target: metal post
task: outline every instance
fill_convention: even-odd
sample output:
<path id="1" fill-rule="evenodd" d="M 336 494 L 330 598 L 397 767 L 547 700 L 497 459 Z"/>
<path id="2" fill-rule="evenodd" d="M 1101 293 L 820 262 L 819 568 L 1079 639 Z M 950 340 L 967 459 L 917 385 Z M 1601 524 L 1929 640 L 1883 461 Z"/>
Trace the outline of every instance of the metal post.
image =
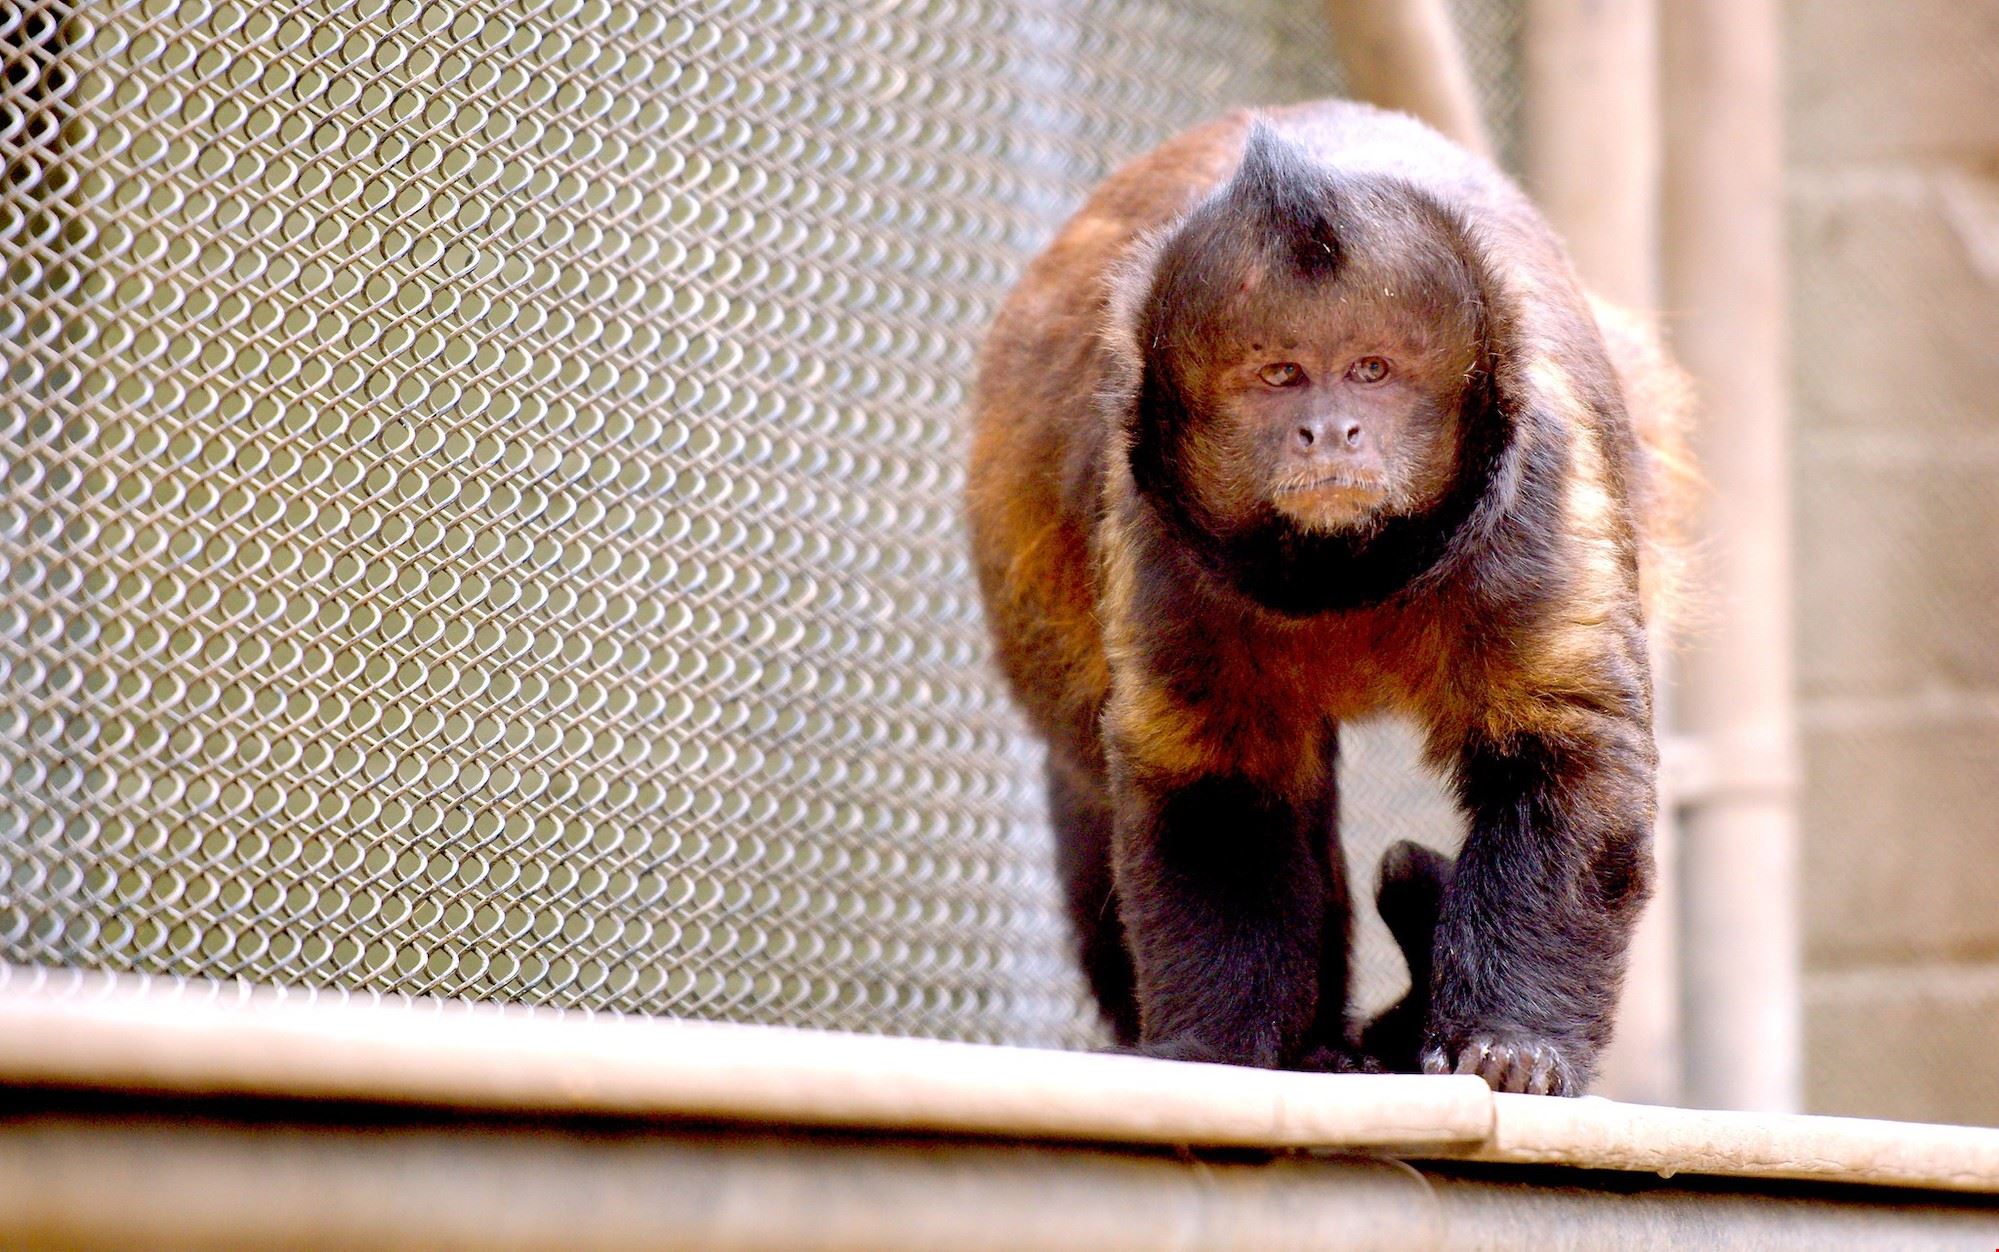
<path id="1" fill-rule="evenodd" d="M 1488 154 L 1490 147 L 1465 61 L 1444 0 L 1324 0 L 1350 96 L 1415 115 L 1465 147 Z"/>
<path id="2" fill-rule="evenodd" d="M 1520 120 L 1524 179 L 1535 199 L 1565 239 L 1584 283 L 1598 295 L 1638 312 L 1656 308 L 1658 293 L 1660 139 L 1656 0 L 1527 0 L 1524 12 L 1521 59 L 1523 98 Z"/>
<path id="3" fill-rule="evenodd" d="M 1660 135 L 1656 0 L 1528 0 L 1524 10 L 1522 139 L 1524 180 L 1565 241 L 1585 285 L 1603 298 L 1647 314 L 1658 305 Z M 1680 1086 L 1675 807 L 1670 791 L 1662 781 L 1656 845 L 1660 884 L 1635 937 L 1616 1033 L 1605 1057 L 1598 1090 L 1614 1098 L 1652 1103 L 1677 1103 Z M 1670 654 L 1661 631 L 1655 631 L 1654 663 L 1663 725 L 1668 687 L 1666 672 Z"/>
<path id="4" fill-rule="evenodd" d="M 1796 828 L 1786 358 L 1779 19 L 1775 0 L 1679 0 L 1663 6 L 1664 288 L 1676 352 L 1695 379 L 1702 414 L 1695 447 L 1708 482 L 1698 572 L 1714 625 L 1695 640 L 1682 668 L 1681 721 L 1705 746 L 1712 784 L 1689 804 L 1681 853 L 1688 1100 L 1699 1105 L 1776 1110 L 1796 1107 L 1800 1088 L 1800 965 L 1796 904 Z"/>

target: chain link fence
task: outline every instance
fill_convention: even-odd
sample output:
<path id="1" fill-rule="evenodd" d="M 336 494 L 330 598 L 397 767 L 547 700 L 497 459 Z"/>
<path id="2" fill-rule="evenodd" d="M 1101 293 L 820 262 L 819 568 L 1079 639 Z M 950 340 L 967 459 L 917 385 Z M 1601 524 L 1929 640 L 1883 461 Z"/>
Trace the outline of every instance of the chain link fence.
<path id="1" fill-rule="evenodd" d="M 621 0 L 32 3 L 0 5 L 0 256 L 6 263 L 0 349 L 0 958 L 12 963 L 229 978 L 332 991 L 391 991 L 1062 1046 L 1094 1037 L 1061 928 L 1031 747 L 993 678 L 958 527 L 962 409 L 977 336 L 1022 263 L 1113 164 L 1217 110 L 1336 89 L 1318 11 L 1286 0 L 652 5 Z M 1352 836 L 1362 884 L 1388 839 L 1454 825 L 1392 729 L 1352 736 Z M 1462 15 L 1497 132 L 1510 132 L 1513 6 L 1478 2 Z M 1370 930 L 1360 972 L 1372 1003 L 1395 995 L 1401 965 Z"/>

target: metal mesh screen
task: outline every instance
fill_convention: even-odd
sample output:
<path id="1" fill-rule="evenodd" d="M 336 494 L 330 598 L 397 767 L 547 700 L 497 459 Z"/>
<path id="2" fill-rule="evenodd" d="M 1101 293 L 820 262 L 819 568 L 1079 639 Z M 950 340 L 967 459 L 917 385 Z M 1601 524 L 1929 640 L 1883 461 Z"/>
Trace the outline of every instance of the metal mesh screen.
<path id="1" fill-rule="evenodd" d="M 1089 1030 L 1057 915 L 1031 748 L 991 677 L 958 529 L 960 407 L 978 333 L 1019 265 L 1114 162 L 1225 106 L 1329 91 L 1326 33 L 1295 3 L 943 1 L 902 6 L 749 2 L 666 7 L 614 0 L 129 3 L 0 7 L 0 252 L 6 262 L 0 500 L 0 957 L 8 961 L 513 1000 L 1033 1043 L 1078 1043 Z M 1388 781 L 1374 799 L 1375 851 L 1412 813 Z M 1505 99 L 1505 42 L 1479 58 L 1491 94 Z"/>

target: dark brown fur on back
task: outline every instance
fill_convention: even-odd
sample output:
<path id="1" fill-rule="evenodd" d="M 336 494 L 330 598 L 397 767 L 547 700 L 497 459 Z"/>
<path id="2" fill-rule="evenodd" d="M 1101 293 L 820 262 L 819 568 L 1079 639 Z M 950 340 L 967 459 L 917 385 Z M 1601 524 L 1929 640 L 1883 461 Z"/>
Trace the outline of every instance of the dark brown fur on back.
<path id="1" fill-rule="evenodd" d="M 1305 1067 L 1360 1065 L 1347 1017 L 1347 895 L 1337 838 L 1336 759 L 1340 723 L 1382 713 L 1409 715 L 1425 729 L 1431 760 L 1450 775 L 1471 829 L 1436 924 L 1425 1065 L 1481 1073 L 1505 1089 L 1579 1092 L 1607 1035 L 1629 929 L 1648 890 L 1655 759 L 1640 574 L 1654 461 L 1635 437 L 1620 368 L 1640 379 L 1633 395 L 1673 397 L 1670 366 L 1620 322 L 1618 361 L 1541 218 L 1504 177 L 1409 119 L 1346 103 L 1319 103 L 1260 114 L 1233 116 L 1179 137 L 1114 174 L 1030 268 L 995 320 L 980 364 L 969 497 L 975 559 L 1001 668 L 1049 750 L 1050 797 L 1072 917 L 1091 984 L 1122 1042 L 1158 1055 Z M 1210 272 L 1290 273 L 1301 290 L 1384 291 L 1384 314 L 1407 340 L 1433 323 L 1471 344 L 1447 412 L 1418 415 L 1451 438 L 1448 476 L 1415 484 L 1366 527 L 1314 530 L 1236 500 L 1235 465 L 1195 418 L 1199 360 L 1224 329 L 1188 329 Z M 1256 188 L 1234 181 L 1246 140 L 1259 147 Z M 1272 296 L 1265 319 L 1304 305 Z"/>

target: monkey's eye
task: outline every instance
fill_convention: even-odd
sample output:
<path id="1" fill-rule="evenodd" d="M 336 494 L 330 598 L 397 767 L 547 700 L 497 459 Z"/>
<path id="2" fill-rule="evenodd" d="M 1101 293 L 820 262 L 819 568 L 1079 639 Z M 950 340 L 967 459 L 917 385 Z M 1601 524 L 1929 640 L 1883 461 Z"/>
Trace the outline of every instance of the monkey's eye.
<path id="1" fill-rule="evenodd" d="M 1387 377 L 1390 371 L 1388 362 L 1379 356 L 1368 356 L 1359 359 L 1348 369 L 1347 376 L 1352 381 L 1365 384 L 1378 382 Z"/>
<path id="2" fill-rule="evenodd" d="M 1303 382 L 1305 378 L 1304 372 L 1298 364 L 1289 362 L 1267 364 L 1258 371 L 1259 378 L 1266 384 L 1273 387 L 1288 387 L 1297 385 Z"/>

